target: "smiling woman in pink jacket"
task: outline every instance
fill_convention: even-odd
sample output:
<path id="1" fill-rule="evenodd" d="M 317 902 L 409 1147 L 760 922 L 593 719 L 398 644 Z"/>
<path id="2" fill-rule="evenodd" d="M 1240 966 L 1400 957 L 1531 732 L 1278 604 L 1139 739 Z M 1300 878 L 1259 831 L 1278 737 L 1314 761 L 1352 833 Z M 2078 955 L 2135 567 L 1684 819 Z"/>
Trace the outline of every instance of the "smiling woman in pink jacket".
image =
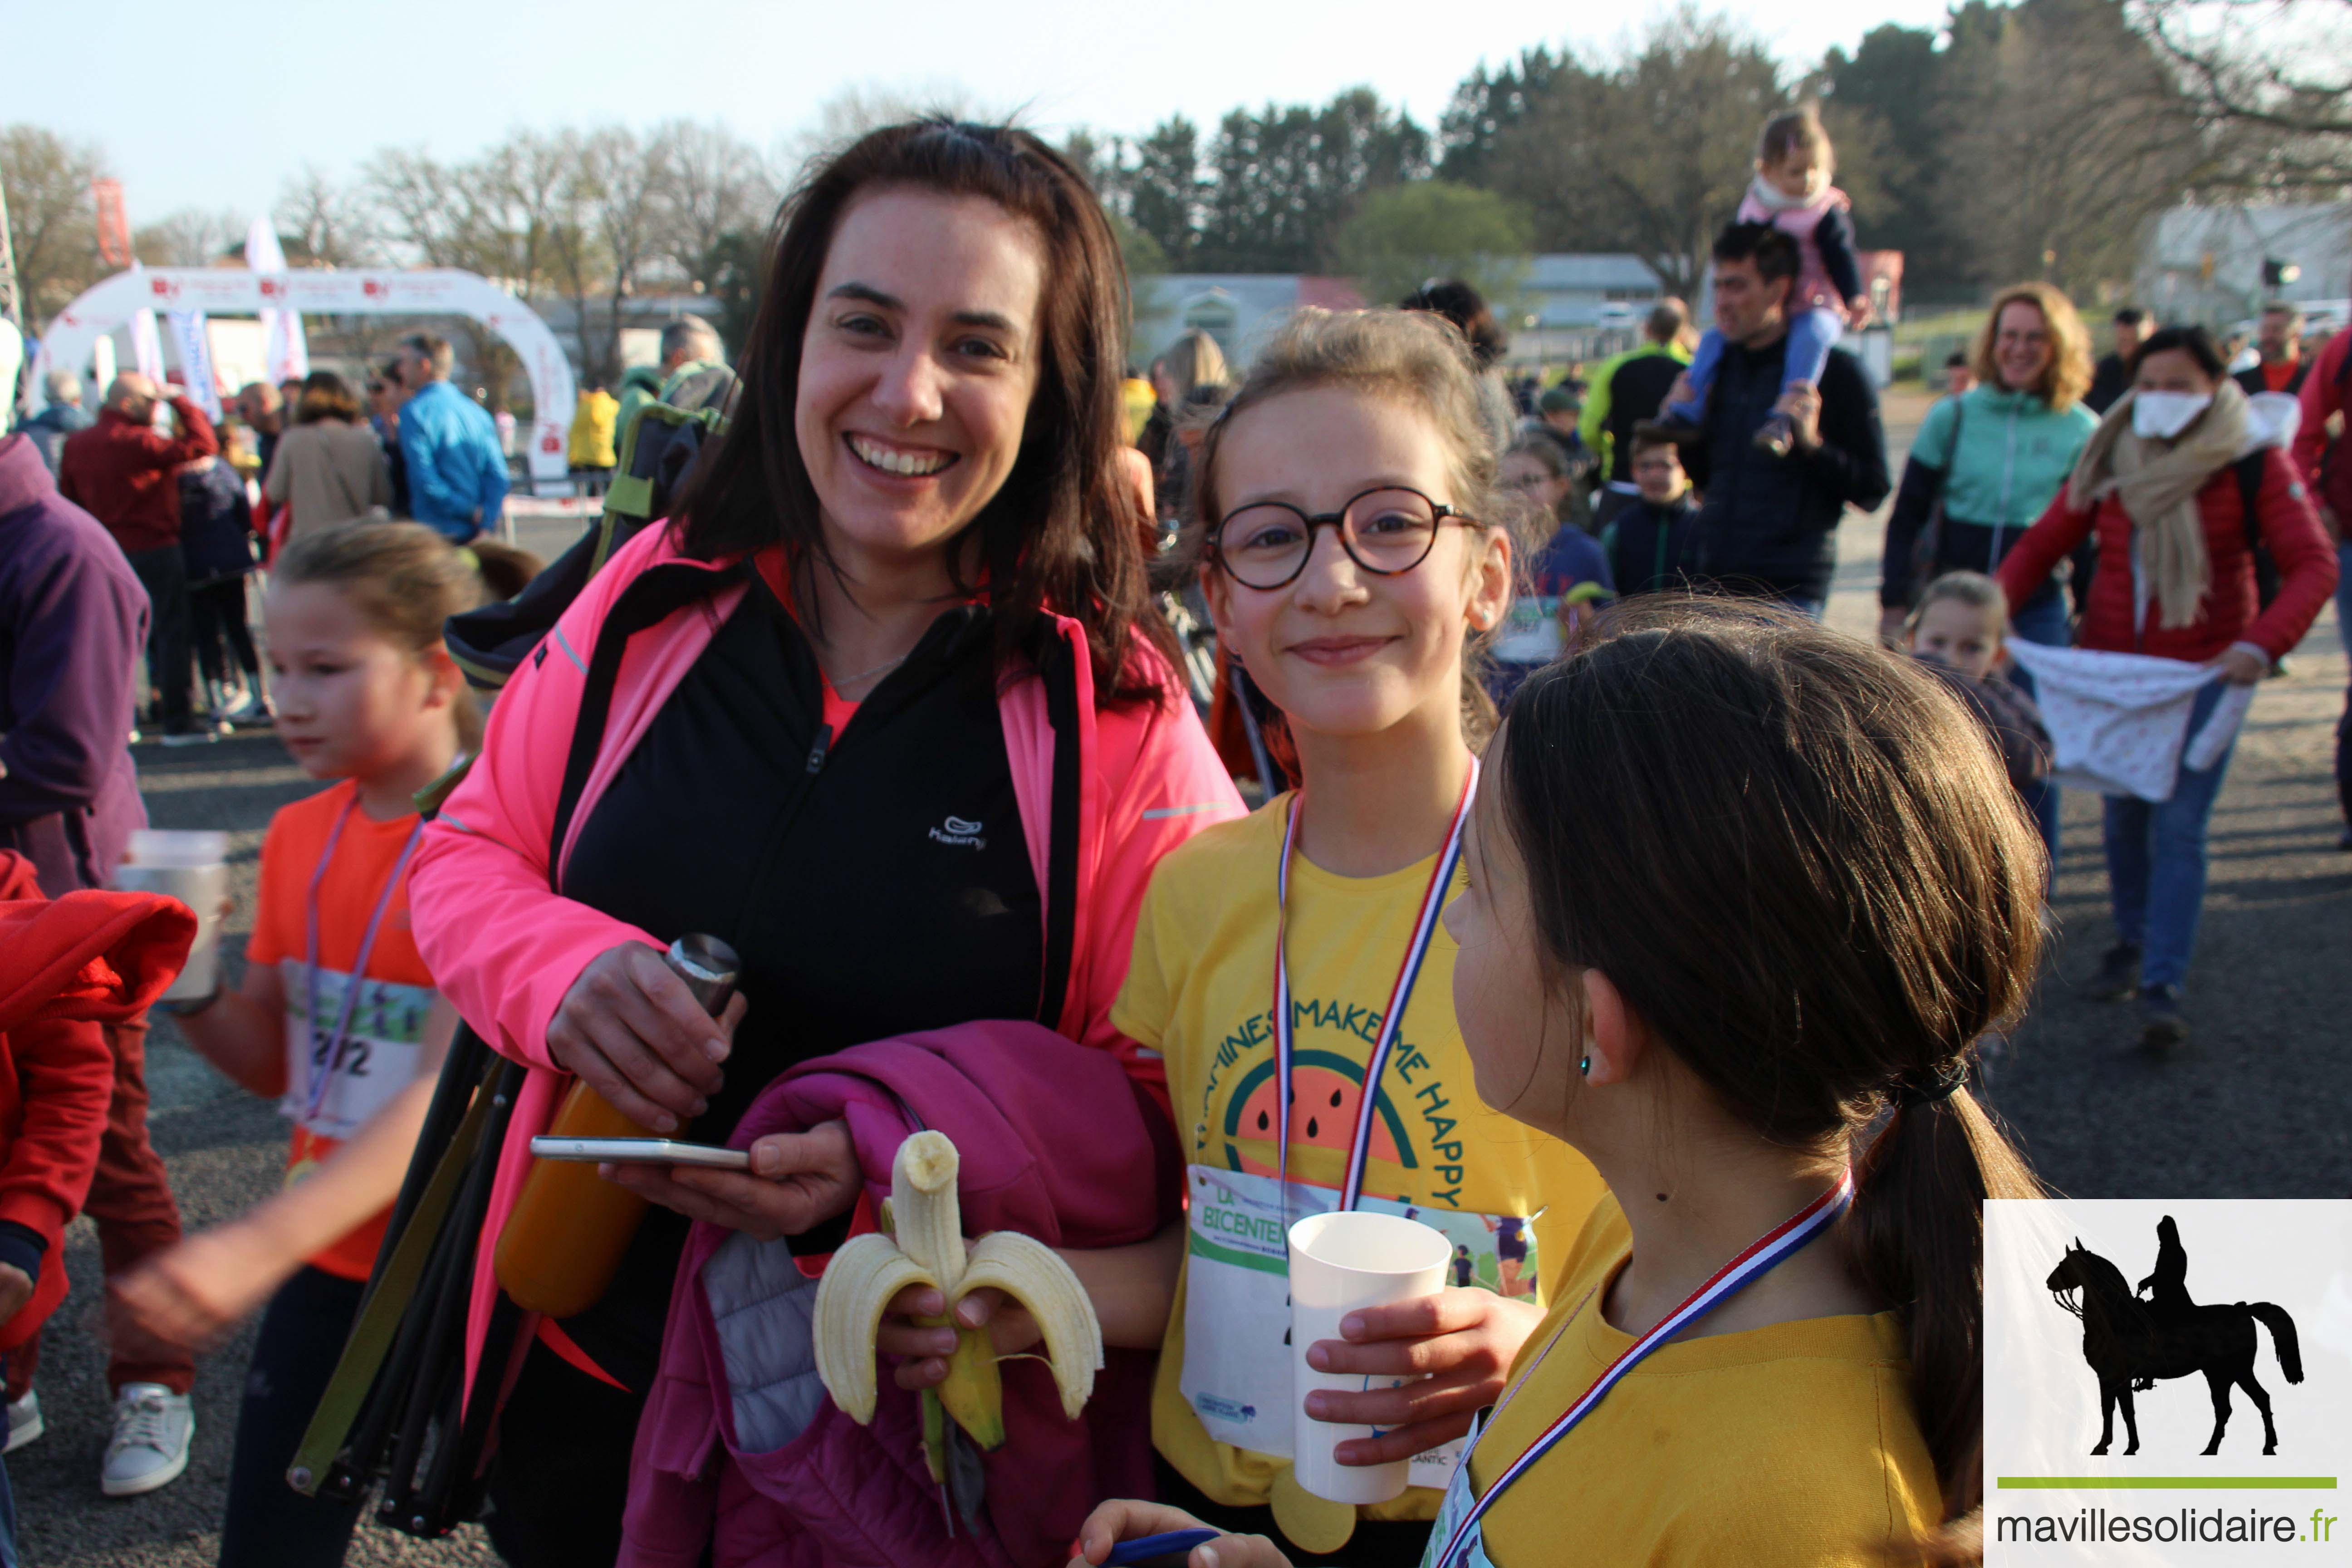
<path id="1" fill-rule="evenodd" d="M 516 1108 L 477 1276 L 468 1357 L 478 1357 L 496 1287 L 488 1263 L 530 1162 L 522 1151 L 573 1075 L 646 1128 L 723 1143 L 755 1097 L 784 1069 L 864 1041 L 982 1019 L 1033 1019 L 1117 1058 L 1137 1092 L 1165 1101 L 1158 1062 L 1108 1026 L 1145 882 L 1158 856 L 1241 805 L 1174 677 L 1145 581 L 1139 505 L 1119 467 L 1124 285 L 1109 226 L 1076 172 L 1034 137 L 1012 131 L 927 121 L 876 132 L 814 172 L 785 207 L 732 429 L 695 477 L 668 526 L 646 531 L 591 584 L 498 702 L 479 761 L 425 839 L 411 879 L 418 942 L 444 992 L 494 1047 L 533 1069 Z M 631 1446 L 690 1219 L 746 1230 L 820 1255 L 838 1245 L 860 1179 L 848 1136 L 836 1123 L 759 1141 L 754 1175 L 633 1165 L 616 1176 L 656 1202 L 603 1300 L 568 1320 L 531 1325 L 511 1376 L 491 1485 L 494 1542 L 520 1564 L 613 1561 Z M 659 960 L 669 940 L 697 931 L 722 937 L 742 956 L 740 999 L 715 1028 Z M 1105 1309 L 1107 1338 L 1156 1345 L 1160 1329 Z M 924 1367 L 920 1330 L 892 1342 Z"/>

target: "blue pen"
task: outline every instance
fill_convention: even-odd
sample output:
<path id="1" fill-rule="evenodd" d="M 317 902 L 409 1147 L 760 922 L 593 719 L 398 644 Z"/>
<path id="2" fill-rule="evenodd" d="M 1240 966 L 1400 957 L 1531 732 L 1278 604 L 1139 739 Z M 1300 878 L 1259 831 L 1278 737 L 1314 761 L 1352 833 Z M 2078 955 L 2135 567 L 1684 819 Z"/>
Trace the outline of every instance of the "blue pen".
<path id="1" fill-rule="evenodd" d="M 1181 1568 L 1193 1547 L 1216 1539 L 1223 1532 L 1209 1528 L 1196 1528 L 1139 1538 L 1117 1544 L 1105 1560 L 1103 1568 Z"/>

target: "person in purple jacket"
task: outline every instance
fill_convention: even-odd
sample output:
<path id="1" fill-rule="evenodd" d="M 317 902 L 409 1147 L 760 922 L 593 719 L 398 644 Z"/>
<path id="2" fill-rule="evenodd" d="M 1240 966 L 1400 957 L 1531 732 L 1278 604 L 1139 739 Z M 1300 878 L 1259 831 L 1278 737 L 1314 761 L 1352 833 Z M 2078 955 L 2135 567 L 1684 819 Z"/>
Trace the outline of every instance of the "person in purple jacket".
<path id="1" fill-rule="evenodd" d="M 0 848 L 15 849 L 33 860 L 47 896 L 106 885 L 133 831 L 147 824 L 129 750 L 139 659 L 150 616 L 149 598 L 110 535 L 86 510 L 61 497 L 35 441 L 21 434 L 0 438 Z"/>
<path id="2" fill-rule="evenodd" d="M 149 597 L 113 537 L 89 511 L 60 495 L 36 443 L 21 433 L 0 439 L 0 849 L 15 849 L 34 862 L 42 893 L 50 897 L 106 886 L 145 815 L 129 751 L 140 659 L 152 614 Z M 115 1076 L 98 1165 L 82 1211 L 94 1220 L 109 1279 L 181 1239 L 181 1221 L 162 1162 L 148 1138 L 144 1064 L 148 1020 L 144 1011 L 103 1028 Z M 156 1396 L 185 1397 L 194 1379 L 192 1357 L 141 1331 L 118 1325 L 108 1331 L 109 1384 L 117 1397 L 102 1474 L 110 1496 L 150 1489 L 176 1479 L 187 1461 L 188 1426 L 160 1427 L 145 1412 Z M 43 1425 L 34 1383 L 40 1354 L 37 1336 L 9 1354 L 5 1384 L 10 1447 L 40 1436 Z"/>

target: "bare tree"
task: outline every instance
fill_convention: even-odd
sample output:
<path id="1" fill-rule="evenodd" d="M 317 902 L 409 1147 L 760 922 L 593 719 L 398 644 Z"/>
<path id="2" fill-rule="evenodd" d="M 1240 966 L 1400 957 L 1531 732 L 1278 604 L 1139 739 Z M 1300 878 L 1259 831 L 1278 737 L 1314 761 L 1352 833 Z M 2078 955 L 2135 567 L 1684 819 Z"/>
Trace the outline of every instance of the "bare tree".
<path id="1" fill-rule="evenodd" d="M 220 260 L 244 239 L 250 220 L 232 209 L 208 213 L 194 208 L 183 208 L 133 232 L 133 251 L 140 260 L 151 266 L 207 267 Z"/>
<path id="2" fill-rule="evenodd" d="M 100 276 L 91 184 L 109 172 L 104 153 L 94 144 L 71 142 L 41 127 L 19 123 L 0 131 L 0 184 L 5 184 L 8 229 L 16 262 L 20 300 L 27 328 L 37 331 Z"/>
<path id="3" fill-rule="evenodd" d="M 2139 0 L 2132 14 L 2136 26 L 2172 70 L 2192 110 L 2216 144 L 2215 165 L 2205 188 L 2290 195 L 2339 195 L 2352 181 L 2352 0 Z"/>
<path id="4" fill-rule="evenodd" d="M 676 121 L 658 128 L 654 138 L 667 163 L 669 177 L 663 205 L 663 245 L 670 260 L 688 281 L 706 289 L 713 286 L 730 237 L 764 227 L 779 196 L 766 163 L 758 151 L 722 124 Z"/>
<path id="5" fill-rule="evenodd" d="M 468 253 L 467 202 L 461 171 L 434 160 L 421 149 L 385 148 L 370 160 L 361 174 L 363 198 L 373 210 L 380 231 L 400 262 L 432 267 L 467 267 L 473 258 Z"/>
<path id="6" fill-rule="evenodd" d="M 2211 146 L 2159 61 L 2124 28 L 2120 9 L 2101 0 L 2045 0 L 2000 15 L 1998 38 L 1962 66 L 1974 76 L 1954 98 L 1948 193 L 1976 256 L 1975 275 L 1987 284 L 2042 277 L 2077 292 L 2131 274 L 2145 222 L 2196 185 L 2210 166 Z"/>
<path id="7" fill-rule="evenodd" d="M 1548 249 L 1630 249 L 1658 270 L 1668 285 L 1685 291 L 1696 283 L 1717 228 L 1733 215 L 1750 179 L 1757 129 L 1789 100 L 1779 63 L 1762 39 L 1723 16 L 1704 16 L 1688 4 L 1659 19 L 1638 45 L 1613 58 L 1564 58 L 1543 85 L 1531 111 L 1496 138 L 1493 187 L 1524 201 L 1536 216 L 1538 245 Z"/>
<path id="8" fill-rule="evenodd" d="M 606 272 L 607 319 L 593 354 L 589 353 L 583 317 L 583 374 L 607 381 L 618 376 L 619 336 L 626 300 L 652 277 L 661 259 L 664 199 L 670 174 L 667 148 L 657 139 L 648 142 L 625 127 L 614 126 L 590 132 L 582 142 L 582 174 L 586 193 L 592 194 L 593 234 Z"/>
<path id="9" fill-rule="evenodd" d="M 926 115 L 943 115 L 968 121 L 1002 122 L 1018 118 L 1010 110 L 992 104 L 968 85 L 955 79 L 935 78 L 919 83 L 888 85 L 869 82 L 846 86 L 822 102 L 808 125 L 781 140 L 775 163 L 778 171 L 795 180 L 810 161 L 838 150 L 872 130 Z"/>
<path id="10" fill-rule="evenodd" d="M 337 184 L 317 165 L 306 163 L 299 174 L 284 182 L 272 217 L 281 236 L 294 240 L 288 247 L 289 266 L 347 267 L 363 265 L 373 258 L 376 242 L 371 213 L 358 189 Z"/>

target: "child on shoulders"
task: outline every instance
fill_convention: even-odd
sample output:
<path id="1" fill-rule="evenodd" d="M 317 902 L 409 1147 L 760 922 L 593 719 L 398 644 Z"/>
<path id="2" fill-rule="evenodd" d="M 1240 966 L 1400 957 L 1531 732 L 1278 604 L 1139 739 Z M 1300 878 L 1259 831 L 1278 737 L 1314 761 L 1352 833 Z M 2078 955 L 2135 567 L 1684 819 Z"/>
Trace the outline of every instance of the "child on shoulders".
<path id="1" fill-rule="evenodd" d="M 1801 384 L 1818 386 L 1829 353 L 1847 329 L 1859 330 L 1870 321 L 1872 310 L 1855 254 L 1850 197 L 1832 184 L 1835 153 L 1816 110 L 1808 107 L 1773 117 L 1760 133 L 1755 176 L 1737 213 L 1738 223 L 1768 223 L 1790 235 L 1799 247 L 1800 268 L 1787 300 L 1788 337 L 1782 393 Z M 1706 421 L 1707 398 L 1726 340 L 1718 329 L 1706 331 L 1696 353 L 1664 407 L 1659 426 L 1681 439 L 1694 438 Z M 1754 437 L 1759 446 L 1784 456 L 1793 442 L 1786 417 L 1775 415 Z"/>

